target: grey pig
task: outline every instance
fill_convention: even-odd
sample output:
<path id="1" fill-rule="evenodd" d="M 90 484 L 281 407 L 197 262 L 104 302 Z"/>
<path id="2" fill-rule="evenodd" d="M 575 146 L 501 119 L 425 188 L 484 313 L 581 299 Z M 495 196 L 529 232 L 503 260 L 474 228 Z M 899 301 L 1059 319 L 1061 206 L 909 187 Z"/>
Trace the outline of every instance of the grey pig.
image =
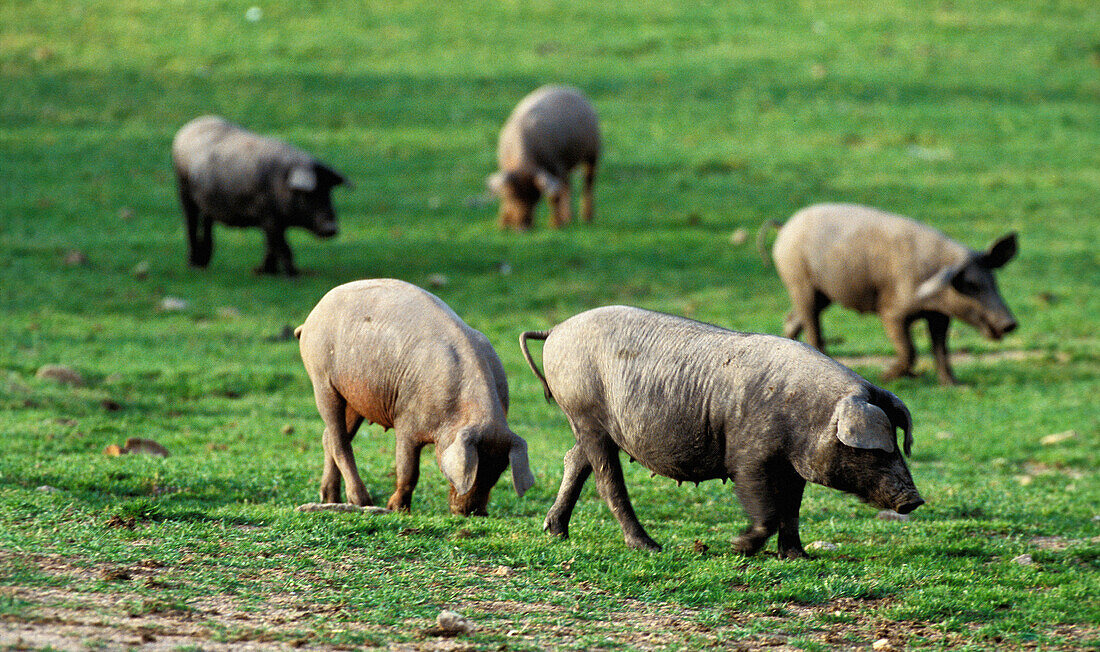
<path id="1" fill-rule="evenodd" d="M 571 193 L 570 172 L 579 165 L 584 165 L 584 184 L 580 217 L 587 222 L 592 222 L 594 210 L 593 187 L 600 147 L 600 134 L 596 112 L 580 90 L 566 86 L 543 86 L 526 96 L 514 109 L 501 131 L 497 150 L 499 171 L 488 178 L 487 186 L 501 198 L 499 227 L 526 230 L 532 226 L 534 208 L 542 195 L 547 196 L 551 211 L 550 224 L 557 229 L 571 221 Z"/>
<path id="2" fill-rule="evenodd" d="M 325 425 L 323 443 L 325 460 L 320 490 L 321 502 L 338 503 L 342 477 L 346 484 L 348 502 L 358 505 L 373 505 L 359 475 L 350 442 L 364 420 L 396 431 L 396 490 L 387 502 L 388 509 L 408 511 L 418 478 L 420 449 L 434 443 L 439 466 L 451 485 L 449 503 L 452 513 L 485 515 L 490 492 L 505 468 L 511 463 L 514 488 L 520 496 L 533 484 L 525 441 L 510 430 L 506 418 L 509 401 L 507 382 L 501 362 L 486 337 L 466 324 L 439 298 L 409 283 L 390 278 L 350 282 L 330 290 L 295 331 L 304 364 L 312 383 L 316 404 Z"/>
<path id="3" fill-rule="evenodd" d="M 330 195 L 332 188 L 347 183 L 345 177 L 309 154 L 281 140 L 257 135 L 216 116 L 202 116 L 189 122 L 178 131 L 172 144 L 172 156 L 187 233 L 190 265 L 204 269 L 209 263 L 213 248 L 212 223 L 216 221 L 231 227 L 260 227 L 266 236 L 266 254 L 256 273 L 277 274 L 280 269 L 289 277 L 298 274 L 284 232 L 289 227 L 302 227 L 322 238 L 332 237 L 339 231 Z"/>
<path id="4" fill-rule="evenodd" d="M 958 318 L 980 330 L 987 338 L 998 340 L 1018 325 L 999 292 L 993 273 L 1017 254 L 1017 235 L 1012 232 L 993 243 L 986 252 L 977 252 L 912 219 L 868 207 L 849 204 L 820 204 L 801 209 L 780 229 L 772 250 L 776 267 L 794 307 L 785 320 L 784 335 L 795 338 L 804 330 L 809 343 L 824 352 L 819 313 L 833 301 L 858 312 L 878 312 L 898 357 L 883 376 L 884 381 L 911 375 L 916 355 L 910 334 L 911 323 L 922 318 L 928 323 L 939 382 L 946 385 L 958 382 L 950 366 L 947 343 L 950 318 Z M 758 240 L 762 252 L 765 229 L 780 224 L 768 221 L 761 229 Z"/>
<path id="5" fill-rule="evenodd" d="M 563 538 L 584 481 L 594 470 L 599 492 L 620 524 L 628 546 L 652 550 L 661 548 L 642 528 L 628 498 L 618 457 L 619 449 L 655 473 L 683 482 L 733 478 L 737 495 L 752 524 L 734 541 L 737 552 L 753 555 L 778 531 L 778 554 L 784 558 L 806 557 L 797 531 L 800 505 L 806 481 L 849 492 L 874 505 L 907 513 L 923 504 L 896 443 L 895 427 L 903 429 L 905 455 L 911 452 L 911 419 L 900 399 L 804 344 L 775 336 L 736 332 L 699 322 L 632 307 L 610 306 L 583 312 L 546 331 L 524 332 L 519 339 L 523 353 L 551 399 L 556 401 L 567 417 L 577 442 L 565 456 L 564 476 L 556 499 L 545 520 L 544 529 Z M 544 376 L 528 352 L 527 339 L 543 339 Z"/>

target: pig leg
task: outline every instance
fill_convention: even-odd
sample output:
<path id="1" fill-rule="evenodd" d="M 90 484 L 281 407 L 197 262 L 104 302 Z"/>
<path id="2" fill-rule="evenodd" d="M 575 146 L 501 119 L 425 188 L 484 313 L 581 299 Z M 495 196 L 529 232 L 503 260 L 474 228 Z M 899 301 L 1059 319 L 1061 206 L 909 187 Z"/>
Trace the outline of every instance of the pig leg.
<path id="1" fill-rule="evenodd" d="M 280 266 L 284 269 L 287 276 L 295 276 L 299 273 L 294 265 L 292 253 L 286 241 L 284 229 L 278 228 L 265 229 L 266 243 L 266 252 L 262 264 L 253 271 L 258 274 L 278 274 Z"/>
<path id="2" fill-rule="evenodd" d="M 915 348 L 912 342 L 910 331 L 912 319 L 905 315 L 883 314 L 882 321 L 887 335 L 894 347 L 897 355 L 895 362 L 891 365 L 883 375 L 883 381 L 889 381 L 903 376 L 908 377 L 913 376 L 912 367 L 916 358 Z"/>
<path id="3" fill-rule="evenodd" d="M 598 427 L 586 426 L 582 428 L 574 425 L 574 433 L 591 465 L 595 475 L 598 492 L 608 506 L 619 523 L 628 547 L 659 551 L 663 548 L 645 532 L 633 509 L 626 489 L 618 454 L 619 448 L 608 434 Z"/>
<path id="4" fill-rule="evenodd" d="M 585 223 L 591 223 L 594 217 L 594 205 L 593 188 L 596 171 L 596 161 L 592 160 L 584 163 L 584 183 L 582 192 L 581 217 Z"/>
<path id="5" fill-rule="evenodd" d="M 592 468 L 583 450 L 579 444 L 575 444 L 566 454 L 564 460 L 564 472 L 562 481 L 557 497 L 544 522 L 543 529 L 552 534 L 568 539 L 568 524 L 584 483 L 590 475 Z"/>
<path id="6" fill-rule="evenodd" d="M 564 176 L 560 188 L 553 194 L 547 197 L 551 208 L 550 215 L 550 225 L 554 228 L 559 228 L 567 224 L 571 221 L 571 185 L 568 176 Z"/>
<path id="7" fill-rule="evenodd" d="M 209 263 L 212 253 L 212 220 L 209 216 L 202 213 L 196 202 L 192 199 L 189 186 L 186 181 L 181 178 L 179 182 L 179 196 L 185 219 L 185 226 L 189 249 L 189 264 L 194 267 L 205 268 Z"/>
<path id="8" fill-rule="evenodd" d="M 779 515 L 778 536 L 778 554 L 780 558 L 791 559 L 809 557 L 802 546 L 799 531 L 799 512 L 805 486 L 805 480 L 792 471 L 780 485 L 781 489 L 778 498 Z"/>
<path id="9" fill-rule="evenodd" d="M 325 454 L 325 468 L 322 478 L 321 497 L 324 502 L 334 502 L 338 501 L 339 477 L 335 477 L 337 470 L 347 485 L 347 502 L 361 506 L 374 504 L 359 475 L 351 447 L 351 439 L 355 431 L 349 432 L 346 400 L 326 384 L 323 388 L 315 385 L 315 398 L 319 412 L 325 425 L 322 441 Z"/>
<path id="10" fill-rule="evenodd" d="M 771 536 L 779 531 L 779 556 L 785 558 L 806 557 L 798 533 L 798 514 L 805 483 L 792 469 L 780 469 L 770 468 L 763 471 L 754 467 L 743 467 L 737 471 L 734 481 L 736 495 L 750 518 L 750 524 L 734 542 L 734 550 L 749 557 L 760 550 Z"/>
<path id="11" fill-rule="evenodd" d="M 805 331 L 807 343 L 824 353 L 825 349 L 820 323 L 820 312 L 830 304 L 830 300 L 822 293 L 809 286 L 793 288 L 789 292 L 793 308 L 791 312 L 785 319 L 785 332 L 786 336 L 793 339 L 801 332 Z"/>
<path id="12" fill-rule="evenodd" d="M 950 364 L 947 343 L 950 318 L 942 313 L 931 313 L 926 315 L 939 381 L 941 385 L 954 385 L 958 383 Z"/>
<path id="13" fill-rule="evenodd" d="M 411 508 L 411 498 L 419 478 L 420 456 L 423 444 L 415 441 L 404 432 L 396 432 L 396 440 L 395 491 L 387 502 L 387 508 L 396 511 L 410 512 Z"/>

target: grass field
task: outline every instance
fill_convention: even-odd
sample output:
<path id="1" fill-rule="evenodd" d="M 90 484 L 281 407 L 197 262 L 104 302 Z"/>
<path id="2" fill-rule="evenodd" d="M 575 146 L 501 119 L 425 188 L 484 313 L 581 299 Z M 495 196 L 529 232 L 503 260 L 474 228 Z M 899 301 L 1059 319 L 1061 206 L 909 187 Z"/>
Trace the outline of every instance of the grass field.
<path id="1" fill-rule="evenodd" d="M 548 647 L 865 649 L 883 637 L 895 648 L 1095 649 L 1100 643 L 1100 336 L 1100 4 L 1081 1 L 826 2 L 350 2 L 330 0 L 263 5 L 260 21 L 245 19 L 251 2 L 27 1 L 0 8 L 0 311 L 7 333 L 0 341 L 0 647 L 215 649 L 258 646 L 532 649 Z M 590 307 L 624 302 L 744 330 L 779 333 L 789 303 L 775 272 L 729 236 L 817 201 L 856 201 L 911 215 L 978 249 L 1009 230 L 1020 232 L 1021 254 L 998 275 L 1001 289 L 1022 327 L 997 344 L 956 322 L 951 333 L 961 387 L 938 386 L 920 328 L 921 377 L 888 383 L 915 415 L 913 475 L 928 503 L 907 522 L 887 522 L 850 496 L 811 485 L 802 508 L 802 539 L 836 545 L 796 562 L 733 553 L 730 541 L 745 521 L 729 485 L 682 486 L 628 464 L 627 481 L 638 516 L 666 550 L 654 555 L 625 548 L 617 525 L 589 482 L 564 542 L 541 533 L 572 438 L 558 407 L 546 403 L 515 342 L 519 331 L 547 327 Z M 411 515 L 299 514 L 294 506 L 318 499 L 321 425 L 294 340 L 285 338 L 329 287 L 361 277 L 395 277 L 426 286 L 432 274 L 448 279 L 435 292 L 495 344 L 510 377 L 512 427 L 529 442 L 536 486 L 520 500 L 503 479 L 484 519 L 448 516 L 444 480 L 428 453 Z M 189 270 L 167 148 L 178 126 L 202 113 L 215 113 L 307 148 L 348 175 L 357 188 L 334 193 L 343 232 L 332 242 L 294 231 L 290 237 L 303 276 L 291 280 L 251 275 L 263 252 L 259 232 L 219 229 L 209 270 Z M 542 206 L 531 234 L 500 233 L 482 181 L 494 170 L 496 132 L 519 97 L 545 82 L 569 82 L 587 90 L 602 118 L 606 153 L 598 177 L 596 222 L 551 232 Z M 890 349 L 878 320 L 833 308 L 823 318 L 833 352 L 878 384 Z M 392 491 L 393 435 L 371 426 L 356 438 L 357 461 L 376 502 Z M 131 435 L 157 440 L 173 453 L 168 459 L 102 454 Z M 477 631 L 449 640 L 430 630 L 444 607 L 474 620 Z M 67 364 L 85 378 L 82 388 L 35 377 L 44 364 Z M 166 296 L 186 300 L 184 310 L 157 310 Z"/>

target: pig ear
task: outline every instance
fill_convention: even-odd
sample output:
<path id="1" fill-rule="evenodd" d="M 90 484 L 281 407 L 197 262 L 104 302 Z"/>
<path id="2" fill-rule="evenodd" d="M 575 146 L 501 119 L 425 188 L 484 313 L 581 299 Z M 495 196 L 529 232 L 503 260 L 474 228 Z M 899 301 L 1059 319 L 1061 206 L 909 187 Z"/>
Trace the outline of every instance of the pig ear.
<path id="1" fill-rule="evenodd" d="M 509 455 L 509 461 L 512 471 L 513 485 L 518 496 L 522 497 L 527 490 L 534 484 L 534 477 L 530 469 L 526 441 L 513 433 L 512 444 Z"/>
<path id="2" fill-rule="evenodd" d="M 333 187 L 342 185 L 346 185 L 350 188 L 355 188 L 345 177 L 334 169 L 323 163 L 315 163 L 314 167 L 317 175 L 325 181 L 326 185 Z"/>
<path id="3" fill-rule="evenodd" d="M 962 266 L 950 266 L 942 269 L 936 273 L 930 278 L 921 283 L 916 289 L 914 295 L 914 301 L 919 303 L 935 296 L 950 286 L 951 281 L 954 277 L 962 268 Z"/>
<path id="4" fill-rule="evenodd" d="M 288 176 L 287 181 L 288 187 L 294 190 L 305 192 L 311 192 L 317 188 L 317 176 L 312 166 L 300 165 L 292 168 Z"/>
<path id="5" fill-rule="evenodd" d="M 544 194 L 548 196 L 553 196 L 559 193 L 562 187 L 561 182 L 555 177 L 544 170 L 539 169 L 535 174 L 534 181 L 537 188 Z"/>
<path id="6" fill-rule="evenodd" d="M 473 487 L 476 479 L 478 460 L 478 455 L 475 443 L 467 436 L 460 435 L 444 450 L 440 459 L 440 467 L 445 476 L 459 495 L 467 494 Z"/>
<path id="7" fill-rule="evenodd" d="M 978 264 L 989 269 L 996 269 L 1002 267 L 1016 256 L 1018 250 L 1017 235 L 1015 232 L 1011 232 L 991 245 L 988 251 L 979 255 L 977 259 Z"/>
<path id="8" fill-rule="evenodd" d="M 849 396 L 842 400 L 836 408 L 835 414 L 838 439 L 844 444 L 853 448 L 882 450 L 888 452 L 894 452 L 896 448 L 895 428 L 883 410 L 865 400 Z"/>
<path id="9" fill-rule="evenodd" d="M 506 182 L 506 174 L 503 172 L 497 172 L 486 178 L 486 186 L 491 193 L 500 196 L 504 189 Z"/>

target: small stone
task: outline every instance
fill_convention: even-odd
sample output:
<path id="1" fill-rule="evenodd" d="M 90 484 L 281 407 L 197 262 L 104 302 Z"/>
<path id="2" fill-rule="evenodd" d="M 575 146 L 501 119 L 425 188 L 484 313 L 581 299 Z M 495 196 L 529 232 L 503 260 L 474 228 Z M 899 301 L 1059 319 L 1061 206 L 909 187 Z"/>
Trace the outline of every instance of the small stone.
<path id="1" fill-rule="evenodd" d="M 499 264 L 498 270 L 501 275 L 507 276 L 511 274 L 513 270 L 511 265 L 507 262 L 503 262 Z"/>
<path id="2" fill-rule="evenodd" d="M 428 276 L 427 281 L 429 286 L 433 288 L 441 288 L 447 286 L 449 283 L 449 279 L 446 275 L 440 274 L 433 274 Z"/>
<path id="3" fill-rule="evenodd" d="M 446 633 L 466 633 L 473 630 L 473 624 L 466 618 L 457 612 L 449 610 L 443 610 L 437 617 L 436 622 L 439 629 Z"/>
<path id="4" fill-rule="evenodd" d="M 245 13 L 245 19 L 249 22 L 255 23 L 260 21 L 263 17 L 263 13 L 262 9 L 258 6 L 252 6 L 247 9 Z"/>
<path id="5" fill-rule="evenodd" d="M 504 577 L 509 576 L 514 572 L 511 568 L 502 565 L 497 567 L 493 572 L 494 575 Z"/>
<path id="6" fill-rule="evenodd" d="M 1043 445 L 1055 445 L 1078 437 L 1077 431 L 1073 430 L 1069 430 L 1063 432 L 1051 434 L 1043 437 L 1039 442 Z"/>
<path id="7" fill-rule="evenodd" d="M 131 270 L 131 274 L 138 280 L 143 280 L 147 278 L 151 267 L 147 261 L 141 261 L 134 266 Z"/>
<path id="8" fill-rule="evenodd" d="M 478 195 L 469 196 L 464 199 L 463 204 L 466 208 L 473 209 L 480 209 L 489 206 L 493 201 L 493 196 L 490 194 L 484 194 Z"/>
<path id="9" fill-rule="evenodd" d="M 61 490 L 52 486 L 48 485 L 41 485 L 36 488 L 36 491 L 46 493 L 60 493 Z"/>
<path id="10" fill-rule="evenodd" d="M 805 547 L 810 550 L 825 550 L 830 551 L 839 549 L 837 545 L 827 541 L 817 540 L 819 541 L 814 541 Z"/>
<path id="11" fill-rule="evenodd" d="M 189 303 L 182 298 L 170 296 L 165 296 L 158 306 L 158 310 L 165 312 L 176 312 L 185 310 L 189 307 Z"/>
<path id="12" fill-rule="evenodd" d="M 882 638 L 877 640 L 872 643 L 872 649 L 881 652 L 889 652 L 895 649 L 888 638 Z"/>
<path id="13" fill-rule="evenodd" d="M 1029 566 L 1034 565 L 1035 562 L 1030 554 L 1021 554 L 1011 560 L 1014 563 L 1024 566 Z"/>
<path id="14" fill-rule="evenodd" d="M 36 378 L 52 380 L 63 385 L 82 387 L 85 383 L 83 376 L 75 370 L 67 366 L 58 364 L 49 364 L 41 366 L 36 373 Z"/>
<path id="15" fill-rule="evenodd" d="M 737 246 L 743 245 L 748 239 L 749 235 L 747 230 L 743 228 L 738 228 L 731 233 L 730 240 L 731 244 Z"/>
<path id="16" fill-rule="evenodd" d="M 87 255 L 83 252 L 77 249 L 73 249 L 66 252 L 63 257 L 64 265 L 72 267 L 86 265 L 89 261 Z"/>
<path id="17" fill-rule="evenodd" d="M 910 515 L 906 514 L 901 514 L 893 510 L 881 510 L 876 514 L 876 518 L 880 520 L 891 521 L 899 521 L 904 522 L 910 520 Z"/>

